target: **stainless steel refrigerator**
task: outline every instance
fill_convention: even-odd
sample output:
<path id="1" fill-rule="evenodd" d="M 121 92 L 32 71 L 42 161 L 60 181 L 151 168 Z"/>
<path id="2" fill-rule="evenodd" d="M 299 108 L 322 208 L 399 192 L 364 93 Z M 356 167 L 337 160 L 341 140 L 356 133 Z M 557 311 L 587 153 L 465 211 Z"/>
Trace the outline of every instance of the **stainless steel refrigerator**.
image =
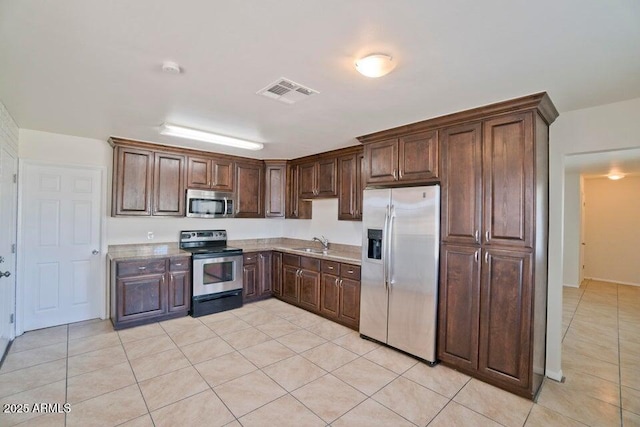
<path id="1" fill-rule="evenodd" d="M 386 189 L 368 189 L 364 191 L 363 206 L 363 233 L 361 281 L 360 334 L 381 342 L 435 364 L 438 274 L 440 201 L 440 186 L 433 186 Z"/>

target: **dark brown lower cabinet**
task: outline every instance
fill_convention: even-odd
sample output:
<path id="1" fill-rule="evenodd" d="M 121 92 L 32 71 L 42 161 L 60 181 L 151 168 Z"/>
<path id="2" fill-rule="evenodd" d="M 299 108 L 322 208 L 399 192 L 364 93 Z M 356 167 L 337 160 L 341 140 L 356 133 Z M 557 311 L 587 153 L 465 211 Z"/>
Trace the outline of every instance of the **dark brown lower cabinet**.
<path id="1" fill-rule="evenodd" d="M 320 303 L 320 261 L 313 258 L 287 254 L 283 254 L 282 283 L 282 293 L 281 298 L 288 302 L 313 312 L 318 312 Z"/>
<path id="2" fill-rule="evenodd" d="M 190 307 L 191 297 L 191 277 L 190 258 L 185 257 L 165 258 L 147 260 L 120 260 L 111 262 L 111 290 L 112 294 L 111 311 L 111 319 L 115 329 L 119 329 L 187 315 Z"/>
<path id="3" fill-rule="evenodd" d="M 170 261 L 168 277 L 168 312 L 183 312 L 189 310 L 191 301 L 191 279 L 190 258 L 177 258 Z"/>
<path id="4" fill-rule="evenodd" d="M 479 354 L 478 369 L 482 374 L 500 382 L 520 388 L 527 389 L 530 382 L 531 344 L 532 302 L 531 283 L 532 253 L 525 251 L 502 250 L 490 248 L 484 250 L 483 258 L 481 289 Z"/>
<path id="5" fill-rule="evenodd" d="M 283 254 L 280 252 L 272 252 L 272 286 L 273 294 L 278 297 L 282 295 L 282 287 L 283 283 L 282 276 L 283 273 L 282 268 L 282 258 Z"/>
<path id="6" fill-rule="evenodd" d="M 245 253 L 243 257 L 243 302 L 250 302 L 255 300 L 267 298 L 272 295 L 272 255 L 270 251 L 262 251 L 264 252 Z"/>
<path id="7" fill-rule="evenodd" d="M 358 330 L 359 324 L 360 292 L 360 267 L 333 261 L 323 260 L 321 266 L 320 307 L 320 312 L 323 316 L 352 328 Z"/>
<path id="8" fill-rule="evenodd" d="M 538 387 L 544 367 L 537 367 L 535 374 L 532 365 L 538 356 L 534 354 L 532 331 L 534 320 L 533 312 L 534 302 L 532 290 L 532 251 L 489 247 L 443 245 L 441 249 L 441 260 L 439 302 L 438 358 L 446 364 L 520 395 L 532 398 Z M 544 344 L 541 345 L 537 352 L 544 352 Z"/>
<path id="9" fill-rule="evenodd" d="M 480 286 L 480 247 L 474 247 L 443 245 L 441 249 L 440 274 L 438 356 L 441 361 L 469 369 L 477 369 L 478 355 Z"/>

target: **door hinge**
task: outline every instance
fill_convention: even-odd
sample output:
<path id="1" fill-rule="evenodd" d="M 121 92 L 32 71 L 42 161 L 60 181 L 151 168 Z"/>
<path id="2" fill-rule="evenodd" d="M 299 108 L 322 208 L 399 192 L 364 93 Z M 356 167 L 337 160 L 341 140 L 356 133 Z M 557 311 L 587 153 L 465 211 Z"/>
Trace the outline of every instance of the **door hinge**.
<path id="1" fill-rule="evenodd" d="M 16 245 L 15 243 L 11 245 L 11 251 L 14 255 L 16 252 Z"/>
<path id="2" fill-rule="evenodd" d="M 17 174 L 13 174 L 13 183 L 17 183 Z"/>
<path id="3" fill-rule="evenodd" d="M 14 322 L 14 316 L 13 312 L 10 316 L 10 324 L 13 324 Z"/>

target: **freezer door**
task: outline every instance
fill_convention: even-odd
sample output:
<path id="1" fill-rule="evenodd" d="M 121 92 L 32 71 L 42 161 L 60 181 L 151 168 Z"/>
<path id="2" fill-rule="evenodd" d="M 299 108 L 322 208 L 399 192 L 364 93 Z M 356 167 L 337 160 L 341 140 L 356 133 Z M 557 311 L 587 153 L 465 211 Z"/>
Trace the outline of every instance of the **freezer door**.
<path id="1" fill-rule="evenodd" d="M 391 237 L 390 241 L 391 245 L 388 321 L 388 335 L 387 344 L 431 362 L 435 362 L 436 327 L 439 245 L 440 186 L 427 186 L 429 187 L 397 188 L 392 190 L 390 230 Z"/>
<path id="2" fill-rule="evenodd" d="M 384 278 L 386 256 L 385 252 L 387 235 L 385 235 L 387 211 L 390 205 L 391 189 L 366 189 L 363 194 L 363 230 L 361 278 L 360 333 L 376 340 L 383 342 L 387 342 L 387 326 L 388 296 Z M 369 253 L 380 253 L 376 250 L 369 250 L 370 241 L 369 236 L 376 233 L 369 233 L 369 230 L 383 230 L 382 237 L 382 254 L 381 259 L 369 258 Z"/>

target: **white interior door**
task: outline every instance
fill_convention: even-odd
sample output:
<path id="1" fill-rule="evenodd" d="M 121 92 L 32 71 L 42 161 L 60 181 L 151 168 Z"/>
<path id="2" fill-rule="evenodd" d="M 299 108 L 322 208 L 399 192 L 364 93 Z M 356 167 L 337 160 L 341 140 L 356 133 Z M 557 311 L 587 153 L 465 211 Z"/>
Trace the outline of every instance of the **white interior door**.
<path id="1" fill-rule="evenodd" d="M 17 195 L 15 178 L 17 171 L 17 159 L 3 148 L 0 148 L 0 358 L 4 353 L 7 346 L 15 335 L 14 325 L 15 293 L 15 270 L 16 263 L 15 254 L 16 232 L 16 217 Z"/>
<path id="2" fill-rule="evenodd" d="M 21 190 L 21 240 L 22 274 L 20 283 L 23 290 L 23 331 L 31 330 L 99 317 L 105 293 L 105 286 L 102 279 L 100 248 L 102 175 L 101 169 L 24 163 Z"/>

